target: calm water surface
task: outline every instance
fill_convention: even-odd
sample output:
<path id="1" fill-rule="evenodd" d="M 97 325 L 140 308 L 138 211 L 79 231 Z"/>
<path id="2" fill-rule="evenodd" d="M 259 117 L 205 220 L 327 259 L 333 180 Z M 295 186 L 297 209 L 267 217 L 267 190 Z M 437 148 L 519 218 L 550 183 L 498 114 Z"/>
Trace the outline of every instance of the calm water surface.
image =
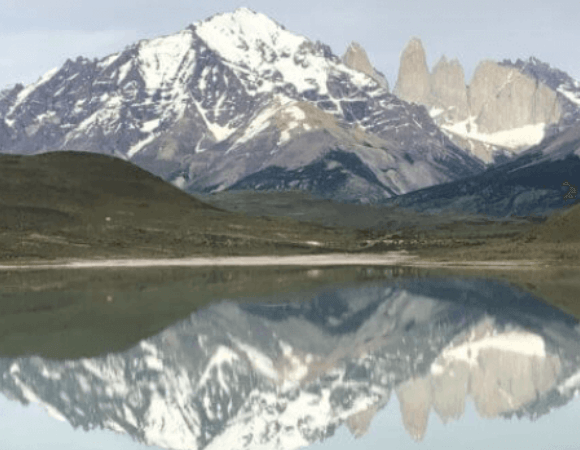
<path id="1" fill-rule="evenodd" d="M 49 283 L 46 278 L 34 278 L 23 288 L 24 275 L 0 294 L 5 333 L 0 334 L 0 444 L 1 450 L 168 449 L 385 449 L 580 449 L 580 401 L 580 328 L 574 318 L 504 283 L 479 279 L 424 277 L 388 269 L 341 269 L 247 272 L 216 271 L 181 273 L 177 279 L 119 282 L 119 274 L 106 273 L 81 280 Z M 68 317 L 61 329 L 50 328 L 56 314 Z M 98 317 L 108 314 L 123 318 L 125 325 L 111 320 L 109 326 Z M 108 333 L 116 338 L 108 351 L 99 345 Z M 70 324 L 87 323 L 94 317 L 91 333 Z"/>

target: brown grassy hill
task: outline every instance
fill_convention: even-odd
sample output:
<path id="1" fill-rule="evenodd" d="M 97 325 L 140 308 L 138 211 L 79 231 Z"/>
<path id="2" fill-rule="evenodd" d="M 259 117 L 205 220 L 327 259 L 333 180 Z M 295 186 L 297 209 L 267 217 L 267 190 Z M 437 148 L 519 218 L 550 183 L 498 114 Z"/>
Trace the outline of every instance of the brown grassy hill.
<path id="1" fill-rule="evenodd" d="M 420 250 L 419 255 L 434 261 L 487 261 L 518 260 L 538 263 L 547 266 L 570 267 L 580 267 L 580 203 L 569 207 L 555 211 L 545 221 L 538 225 L 532 224 L 522 226 L 518 234 L 501 236 L 496 234 L 492 239 L 487 239 L 476 246 L 460 246 L 448 249 L 441 249 L 431 246 Z"/>
<path id="2" fill-rule="evenodd" d="M 76 152 L 56 152 L 26 157 L 0 154 L 0 228 L 13 228 L 41 230 L 85 221 L 89 223 L 118 213 L 139 211 L 138 215 L 144 218 L 159 215 L 162 211 L 176 213 L 182 209 L 204 211 L 216 210 L 149 173 L 128 162 L 107 156 Z M 156 210 L 152 213 L 148 210 L 152 208 Z"/>
<path id="3" fill-rule="evenodd" d="M 206 204 L 157 177 L 123 160 L 98 154 L 64 151 L 31 156 L 0 155 L 0 260 L 57 258 L 62 257 L 93 257 L 184 256 L 188 255 L 277 253 L 288 251 L 292 253 L 308 252 L 316 250 L 306 241 L 320 241 L 337 247 L 350 246 L 358 240 L 349 232 L 338 232 L 324 227 L 298 223 L 290 219 L 251 218 L 235 213 L 227 212 Z"/>
<path id="4" fill-rule="evenodd" d="M 568 242 L 580 242 L 580 203 L 555 213 L 543 224 L 537 227 L 532 233 L 539 242 L 565 243 Z"/>

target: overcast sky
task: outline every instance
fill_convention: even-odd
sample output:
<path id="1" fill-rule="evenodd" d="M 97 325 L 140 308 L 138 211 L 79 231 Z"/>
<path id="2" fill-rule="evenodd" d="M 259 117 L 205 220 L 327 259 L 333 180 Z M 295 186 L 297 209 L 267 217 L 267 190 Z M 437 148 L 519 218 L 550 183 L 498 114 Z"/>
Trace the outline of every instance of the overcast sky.
<path id="1" fill-rule="evenodd" d="M 0 88 L 18 82 L 29 83 L 35 81 L 45 72 L 77 56 L 100 57 L 113 53 L 138 40 L 176 32 L 217 12 L 231 11 L 240 6 L 245 6 L 268 15 L 282 24 L 289 30 L 330 45 L 335 53 L 341 55 L 350 41 L 357 41 L 366 49 L 374 65 L 387 76 L 392 87 L 396 79 L 401 50 L 413 35 L 423 39 L 430 67 L 444 54 L 450 58 L 457 57 L 463 64 L 468 81 L 478 61 L 483 59 L 526 58 L 533 55 L 567 72 L 575 78 L 580 78 L 580 2 L 576 0 L 470 0 L 396 0 L 287 0 L 201 1 L 187 0 L 0 0 Z"/>

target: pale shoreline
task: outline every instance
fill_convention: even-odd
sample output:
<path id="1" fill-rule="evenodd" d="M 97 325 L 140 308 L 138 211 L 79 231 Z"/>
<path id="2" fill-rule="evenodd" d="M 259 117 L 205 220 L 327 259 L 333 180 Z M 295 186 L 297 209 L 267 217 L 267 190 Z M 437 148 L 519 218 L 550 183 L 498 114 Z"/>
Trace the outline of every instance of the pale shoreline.
<path id="1" fill-rule="evenodd" d="M 420 260 L 418 256 L 412 255 L 405 251 L 399 251 L 382 254 L 366 254 L 362 255 L 344 254 L 312 255 L 280 256 L 246 256 L 212 257 L 170 258 L 110 259 L 102 260 L 67 260 L 50 263 L 33 263 L 5 265 L 0 263 L 0 271 L 22 270 L 75 269 L 128 268 L 163 267 L 196 267 L 285 266 L 356 266 L 365 265 L 388 266 L 405 266 L 435 268 L 453 267 L 470 268 L 492 268 L 496 267 L 505 269 L 536 268 L 544 267 L 547 265 L 532 261 L 439 261 Z"/>

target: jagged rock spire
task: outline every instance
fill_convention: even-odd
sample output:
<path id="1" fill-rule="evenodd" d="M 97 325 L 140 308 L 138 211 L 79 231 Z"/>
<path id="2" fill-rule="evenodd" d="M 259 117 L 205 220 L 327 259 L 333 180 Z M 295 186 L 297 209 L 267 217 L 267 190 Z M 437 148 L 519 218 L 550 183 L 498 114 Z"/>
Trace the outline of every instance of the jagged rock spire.
<path id="1" fill-rule="evenodd" d="M 349 67 L 364 73 L 368 75 L 378 83 L 382 87 L 388 90 L 389 89 L 388 82 L 384 76 L 375 69 L 371 63 L 365 50 L 358 42 L 351 42 L 342 58 L 343 62 Z"/>
<path id="2" fill-rule="evenodd" d="M 452 105 L 453 109 L 448 112 L 448 119 L 454 121 L 465 120 L 468 116 L 468 104 L 467 89 L 465 83 L 464 71 L 461 65 L 457 59 L 448 60 L 444 55 L 434 67 L 431 76 L 431 93 L 435 107 L 446 109 Z"/>
<path id="3" fill-rule="evenodd" d="M 429 99 L 430 89 L 430 76 L 426 60 L 426 55 L 421 41 L 418 37 L 413 37 L 406 46 L 401 55 L 398 77 L 394 90 L 394 94 L 407 101 L 421 103 L 427 103 Z"/>

